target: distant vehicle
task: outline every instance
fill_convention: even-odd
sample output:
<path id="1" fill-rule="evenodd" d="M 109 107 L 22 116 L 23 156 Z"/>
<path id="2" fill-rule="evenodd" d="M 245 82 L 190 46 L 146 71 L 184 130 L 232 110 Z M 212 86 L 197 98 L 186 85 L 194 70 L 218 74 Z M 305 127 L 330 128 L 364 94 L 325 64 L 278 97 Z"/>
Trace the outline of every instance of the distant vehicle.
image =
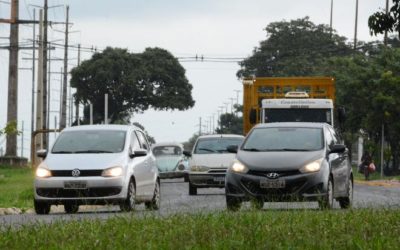
<path id="1" fill-rule="evenodd" d="M 241 147 L 230 147 L 229 152 L 237 152 L 236 159 L 227 171 L 225 186 L 227 208 L 231 210 L 238 210 L 243 201 L 251 201 L 255 207 L 262 208 L 265 201 L 318 201 L 321 208 L 332 208 L 333 198 L 337 200 L 342 208 L 347 208 L 351 206 L 353 198 L 353 175 L 347 148 L 343 145 L 334 129 L 326 123 L 294 123 L 278 123 L 258 124 L 250 131 Z"/>
<path id="2" fill-rule="evenodd" d="M 183 146 L 181 143 L 169 142 L 164 143 L 158 143 L 153 145 L 152 149 L 153 153 L 156 158 L 156 162 L 159 172 L 160 178 L 180 178 L 184 177 L 185 181 L 189 180 L 188 179 L 188 161 L 187 157 L 183 153 Z"/>
<path id="3" fill-rule="evenodd" d="M 207 135 L 199 136 L 193 148 L 192 152 L 183 152 L 190 158 L 189 163 L 189 195 L 197 195 L 197 188 L 217 187 L 224 188 L 226 170 L 230 165 L 235 157 L 235 155 L 227 151 L 228 146 L 237 146 L 241 144 L 244 138 L 242 135 L 224 134 L 217 134 L 215 135 Z"/>
<path id="4" fill-rule="evenodd" d="M 136 204 L 144 202 L 147 209 L 158 209 L 160 205 L 160 183 L 155 158 L 152 153 L 146 136 L 138 127 L 125 125 L 86 125 L 67 128 L 62 131 L 49 152 L 42 150 L 38 151 L 37 155 L 45 159 L 36 169 L 34 185 L 34 207 L 37 214 L 48 214 L 52 205 L 64 205 L 65 213 L 76 213 L 82 204 L 118 204 L 122 211 L 132 211 Z"/>
<path id="5" fill-rule="evenodd" d="M 334 113 L 333 115 L 335 96 L 335 85 L 334 78 L 330 77 L 258 77 L 243 79 L 243 89 L 244 93 L 243 106 L 243 133 L 247 134 L 253 126 L 259 123 L 282 122 L 324 122 L 334 126 Z M 338 117 L 341 122 L 344 118 L 344 111 L 341 107 L 338 111 Z"/>

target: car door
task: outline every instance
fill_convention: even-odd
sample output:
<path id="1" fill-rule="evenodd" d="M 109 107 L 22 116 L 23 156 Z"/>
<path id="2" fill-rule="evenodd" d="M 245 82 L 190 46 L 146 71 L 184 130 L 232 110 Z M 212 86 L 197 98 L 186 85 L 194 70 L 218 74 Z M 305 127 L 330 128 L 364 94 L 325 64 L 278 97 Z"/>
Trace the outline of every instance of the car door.
<path id="1" fill-rule="evenodd" d="M 148 142 L 146 137 L 143 132 L 138 130 L 136 132 L 141 148 L 147 151 L 147 155 L 145 156 L 144 157 L 144 167 L 142 172 L 143 180 L 144 196 L 148 197 L 152 197 L 154 192 L 156 178 L 157 174 L 155 157 L 153 155 L 150 149 L 150 146 Z"/>
<path id="2" fill-rule="evenodd" d="M 342 153 L 338 153 L 338 166 L 336 170 L 336 181 L 335 190 L 338 194 L 341 193 L 346 193 L 348 180 L 349 180 L 349 172 L 350 174 L 349 167 L 349 159 L 348 152 L 346 149 L 346 151 Z M 336 144 L 340 144 L 341 142 L 340 138 L 339 137 L 335 131 L 330 127 L 328 127 L 329 130 L 332 135 L 333 140 L 335 145 Z"/>
<path id="3" fill-rule="evenodd" d="M 139 156 L 141 157 L 134 157 L 130 159 L 130 163 L 131 171 L 133 174 L 135 178 L 136 186 L 136 195 L 137 199 L 141 199 L 145 194 L 145 174 L 146 168 L 145 164 L 146 160 L 145 157 Z M 130 144 L 130 151 L 133 152 L 136 150 L 141 149 L 141 146 L 139 140 L 135 131 L 131 131 Z"/>
<path id="4" fill-rule="evenodd" d="M 331 173 L 333 178 L 334 186 L 334 194 L 337 194 L 337 186 L 340 185 L 340 177 L 339 179 L 341 165 L 342 161 L 340 154 L 336 153 L 330 153 L 330 151 L 335 143 L 333 136 L 328 127 L 325 127 L 324 133 L 325 135 L 325 139 L 327 146 L 328 152 L 328 159 L 331 169 Z"/>

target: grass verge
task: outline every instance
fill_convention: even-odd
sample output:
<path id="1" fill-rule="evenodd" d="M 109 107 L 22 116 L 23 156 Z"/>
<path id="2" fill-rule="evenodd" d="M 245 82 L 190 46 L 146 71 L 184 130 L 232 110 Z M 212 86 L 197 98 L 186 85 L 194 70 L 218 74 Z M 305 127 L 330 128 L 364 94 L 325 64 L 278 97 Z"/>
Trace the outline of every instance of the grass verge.
<path id="1" fill-rule="evenodd" d="M 62 221 L 50 224 L 29 225 L 18 229 L 12 228 L 3 229 L 0 235 L 0 249 L 148 249 L 398 249 L 400 242 L 400 210 L 362 210 L 317 211 L 311 210 L 282 211 L 276 210 L 242 212 L 238 213 L 222 212 L 205 214 L 175 215 L 164 218 L 153 216 L 137 217 L 134 213 L 130 216 L 115 218 L 104 221 Z"/>
<path id="2" fill-rule="evenodd" d="M 34 177 L 33 172 L 31 168 L 15 168 L 7 166 L 0 166 L 0 208 L 15 207 L 20 208 L 24 210 L 33 207 L 33 183 Z"/>
<path id="3" fill-rule="evenodd" d="M 369 176 L 369 180 L 395 180 L 400 181 L 400 176 L 383 176 L 382 178 L 380 172 L 375 171 L 375 172 L 370 174 Z M 357 166 L 353 166 L 353 173 L 355 180 L 365 180 L 364 174 L 358 172 L 358 170 Z"/>

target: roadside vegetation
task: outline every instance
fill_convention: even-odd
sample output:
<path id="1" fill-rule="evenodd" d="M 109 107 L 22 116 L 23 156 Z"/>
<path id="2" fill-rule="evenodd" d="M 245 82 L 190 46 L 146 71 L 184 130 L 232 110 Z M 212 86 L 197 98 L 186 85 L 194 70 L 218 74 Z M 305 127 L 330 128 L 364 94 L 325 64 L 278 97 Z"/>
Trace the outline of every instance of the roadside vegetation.
<path id="1" fill-rule="evenodd" d="M 32 169 L 27 167 L 25 168 L 18 168 L 6 166 L 0 166 L 0 208 L 16 207 L 25 210 L 33 207 L 33 180 L 34 178 Z"/>
<path id="2" fill-rule="evenodd" d="M 243 211 L 234 213 L 226 212 L 189 214 L 164 217 L 155 216 L 151 214 L 137 217 L 134 211 L 131 215 L 120 214 L 122 216 L 104 221 L 99 220 L 91 221 L 61 221 L 50 224 L 39 224 L 23 226 L 19 228 L 3 228 L 0 237 L 0 249 L 94 249 L 241 249 L 397 249 L 400 244 L 400 210 L 365 210 L 352 210 L 323 211 L 315 210 L 283 210 Z"/>
<path id="3" fill-rule="evenodd" d="M 379 171 L 375 171 L 375 172 L 370 174 L 369 177 L 369 181 L 379 180 L 396 181 L 400 181 L 400 177 L 399 175 L 395 176 L 385 176 L 385 174 L 382 178 L 381 175 Z M 357 180 L 364 181 L 365 179 L 364 174 L 358 172 L 357 166 L 353 166 L 353 175 L 355 180 Z"/>

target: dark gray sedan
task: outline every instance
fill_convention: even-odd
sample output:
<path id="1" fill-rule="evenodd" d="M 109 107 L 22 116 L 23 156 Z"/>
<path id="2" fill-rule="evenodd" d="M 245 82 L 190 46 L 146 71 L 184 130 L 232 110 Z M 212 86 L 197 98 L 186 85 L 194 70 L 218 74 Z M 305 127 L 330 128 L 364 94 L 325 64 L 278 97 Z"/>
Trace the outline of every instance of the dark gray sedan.
<path id="1" fill-rule="evenodd" d="M 264 203 L 270 201 L 318 201 L 321 208 L 332 208 L 334 199 L 338 200 L 342 208 L 349 208 L 352 202 L 353 190 L 353 176 L 347 148 L 341 142 L 333 127 L 324 123 L 305 123 L 293 122 L 291 123 L 279 123 L 259 124 L 250 131 L 241 147 L 229 147 L 230 152 L 237 152 L 236 159 L 227 171 L 225 183 L 227 209 L 235 210 L 239 209 L 242 202 L 251 201 L 256 208 L 262 208 Z"/>

